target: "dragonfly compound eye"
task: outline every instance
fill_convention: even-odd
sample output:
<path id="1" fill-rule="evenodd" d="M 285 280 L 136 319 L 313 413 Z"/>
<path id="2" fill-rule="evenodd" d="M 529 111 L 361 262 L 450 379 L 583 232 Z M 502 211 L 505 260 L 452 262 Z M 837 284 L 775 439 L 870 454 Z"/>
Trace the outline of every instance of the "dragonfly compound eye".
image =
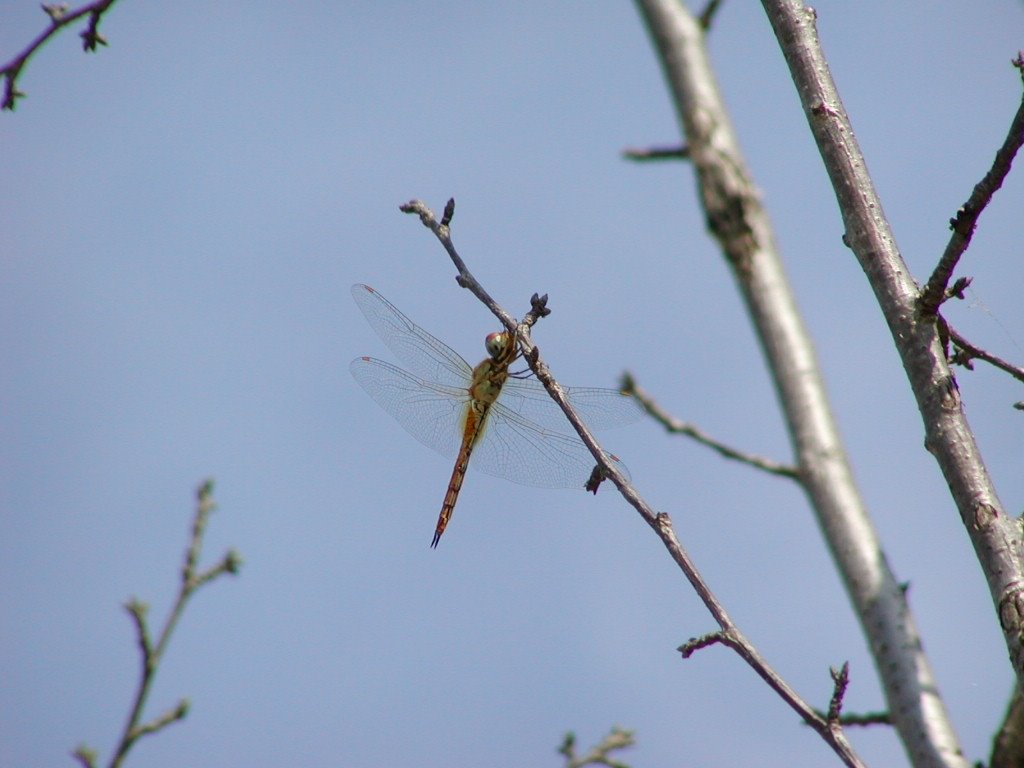
<path id="1" fill-rule="evenodd" d="M 489 355 L 493 358 L 497 358 L 507 349 L 509 342 L 509 334 L 506 332 L 493 332 L 486 337 L 485 342 L 485 347 Z"/>

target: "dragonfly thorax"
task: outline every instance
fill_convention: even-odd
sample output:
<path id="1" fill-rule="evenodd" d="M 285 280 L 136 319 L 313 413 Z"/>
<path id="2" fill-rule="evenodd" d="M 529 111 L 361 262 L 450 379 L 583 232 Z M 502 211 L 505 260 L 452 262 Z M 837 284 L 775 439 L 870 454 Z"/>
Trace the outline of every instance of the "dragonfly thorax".
<path id="1" fill-rule="evenodd" d="M 495 332 L 488 335 L 485 339 L 485 347 L 490 357 L 496 360 L 500 358 L 507 352 L 510 342 L 509 334 L 505 331 Z"/>

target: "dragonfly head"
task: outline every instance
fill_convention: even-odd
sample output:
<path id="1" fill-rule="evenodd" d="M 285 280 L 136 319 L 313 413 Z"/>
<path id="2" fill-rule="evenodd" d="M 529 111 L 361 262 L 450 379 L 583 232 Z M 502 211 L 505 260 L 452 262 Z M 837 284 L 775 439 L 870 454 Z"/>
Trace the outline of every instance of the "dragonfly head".
<path id="1" fill-rule="evenodd" d="M 485 340 L 485 347 L 489 355 L 493 359 L 497 359 L 501 357 L 506 353 L 511 342 L 510 337 L 507 331 L 489 333 Z"/>

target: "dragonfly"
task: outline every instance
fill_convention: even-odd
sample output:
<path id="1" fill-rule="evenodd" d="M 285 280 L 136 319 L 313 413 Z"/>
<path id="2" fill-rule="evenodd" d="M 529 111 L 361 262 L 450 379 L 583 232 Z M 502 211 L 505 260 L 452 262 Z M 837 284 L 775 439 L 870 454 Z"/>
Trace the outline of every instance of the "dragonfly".
<path id="1" fill-rule="evenodd" d="M 584 487 L 595 468 L 594 456 L 578 437 L 566 433 L 568 421 L 539 381 L 508 372 L 519 354 L 514 338 L 504 330 L 486 335 L 487 358 L 474 367 L 451 348 L 415 324 L 371 286 L 357 284 L 352 287 L 353 298 L 375 332 L 410 371 L 371 357 L 357 357 L 349 367 L 359 385 L 413 437 L 446 457 L 456 459 L 430 547 L 436 548 L 451 518 L 472 456 L 474 469 L 528 486 L 559 488 Z M 631 423 L 642 417 L 643 411 L 633 398 L 616 389 L 565 387 L 566 396 L 590 427 L 599 429 Z M 618 458 L 606 452 L 605 456 L 628 478 L 628 471 Z"/>

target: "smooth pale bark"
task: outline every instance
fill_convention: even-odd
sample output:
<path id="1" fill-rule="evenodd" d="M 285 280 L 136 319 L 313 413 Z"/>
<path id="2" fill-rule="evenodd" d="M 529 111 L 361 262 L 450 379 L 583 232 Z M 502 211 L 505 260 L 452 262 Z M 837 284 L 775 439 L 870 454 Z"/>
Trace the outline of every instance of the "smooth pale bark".
<path id="1" fill-rule="evenodd" d="M 915 766 L 966 766 L 904 595 L 890 569 L 875 530 L 856 487 L 828 403 L 814 351 L 783 270 L 769 221 L 741 154 L 709 62 L 702 27 L 676 0 L 637 0 L 669 84 L 698 181 L 698 190 L 710 232 L 715 236 L 732 271 L 759 340 L 784 413 L 803 486 L 865 634 L 885 692 L 892 720 Z"/>

